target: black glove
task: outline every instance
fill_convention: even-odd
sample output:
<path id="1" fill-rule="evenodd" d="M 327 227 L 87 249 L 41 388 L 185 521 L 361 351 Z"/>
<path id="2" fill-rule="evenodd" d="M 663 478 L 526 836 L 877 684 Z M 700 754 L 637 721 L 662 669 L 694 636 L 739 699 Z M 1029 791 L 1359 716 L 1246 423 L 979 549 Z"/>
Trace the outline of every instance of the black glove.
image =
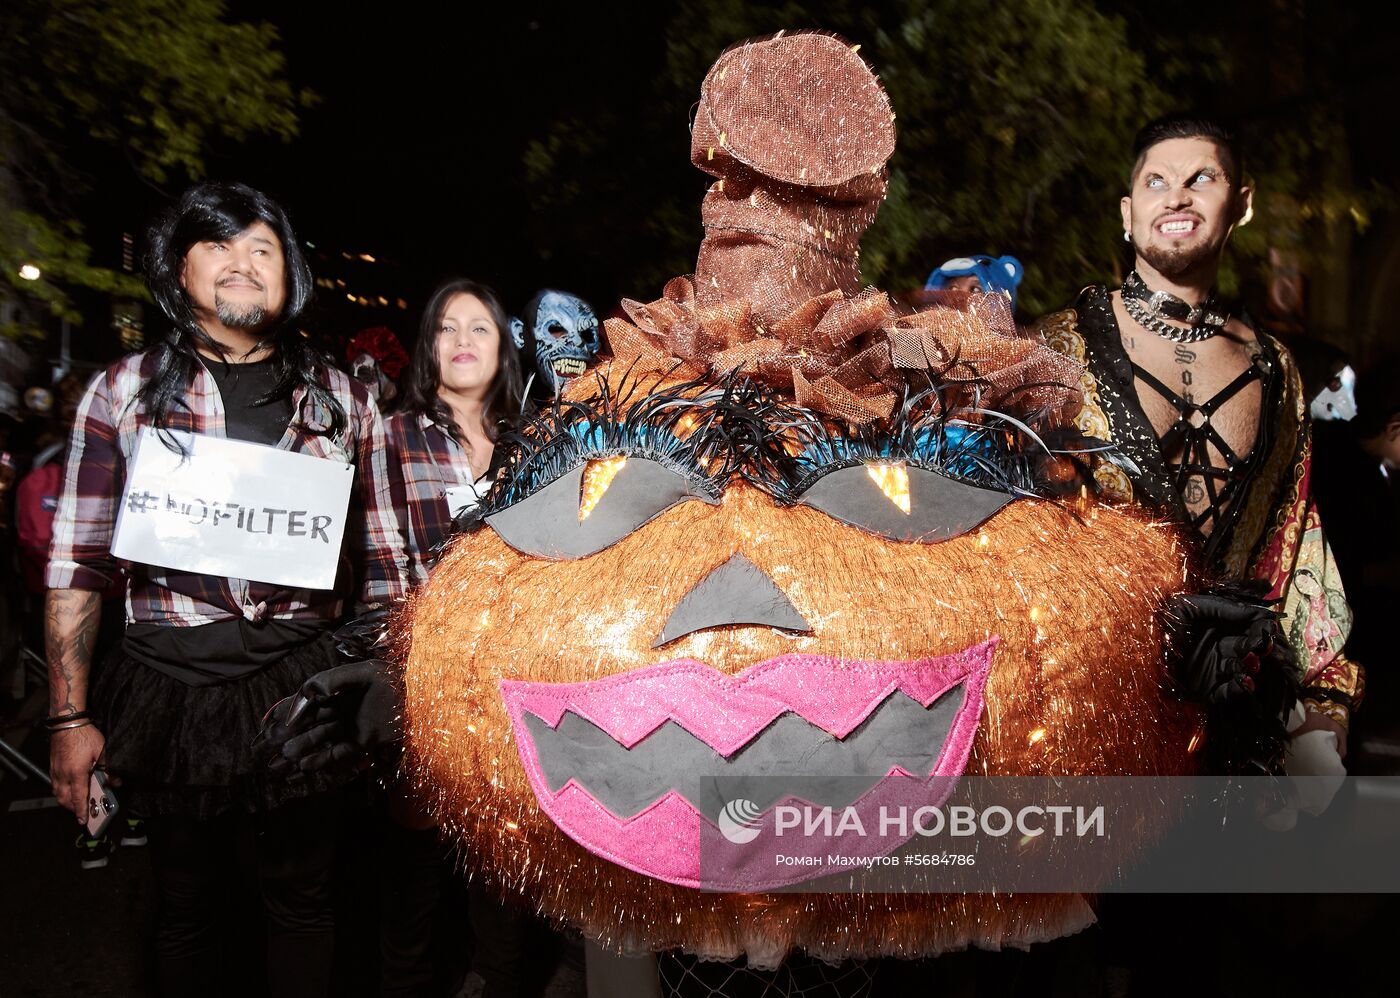
<path id="1" fill-rule="evenodd" d="M 307 679 L 297 695 L 280 700 L 268 713 L 258 738 L 271 771 L 280 773 L 359 769 L 364 762 L 384 760 L 397 752 L 403 739 L 400 723 L 403 706 L 403 687 L 395 668 L 382 660 L 370 660 L 333 667 Z"/>
<path id="2" fill-rule="evenodd" d="M 388 633 L 391 610 L 387 607 L 380 607 L 368 611 L 345 624 L 333 633 L 332 639 L 338 652 L 346 659 L 353 662 L 372 660 L 385 653 L 388 643 Z"/>
<path id="3" fill-rule="evenodd" d="M 1169 600 L 1167 611 L 1173 630 L 1174 644 L 1179 654 L 1174 670 L 1178 692 L 1186 699 L 1208 705 L 1221 703 L 1230 698 L 1251 695 L 1256 689 L 1255 679 L 1262 667 L 1262 660 L 1287 644 L 1278 622 L 1281 615 L 1260 604 L 1211 592 L 1177 596 Z"/>
<path id="4" fill-rule="evenodd" d="M 1281 615 L 1256 593 L 1237 585 L 1219 585 L 1199 594 L 1172 597 L 1166 609 L 1170 643 L 1175 653 L 1172 671 L 1178 695 L 1207 707 L 1207 755 L 1211 769 L 1232 773 L 1253 770 L 1278 771 L 1287 744 L 1286 717 L 1298 694 L 1298 672 L 1295 654 L 1280 625 Z"/>

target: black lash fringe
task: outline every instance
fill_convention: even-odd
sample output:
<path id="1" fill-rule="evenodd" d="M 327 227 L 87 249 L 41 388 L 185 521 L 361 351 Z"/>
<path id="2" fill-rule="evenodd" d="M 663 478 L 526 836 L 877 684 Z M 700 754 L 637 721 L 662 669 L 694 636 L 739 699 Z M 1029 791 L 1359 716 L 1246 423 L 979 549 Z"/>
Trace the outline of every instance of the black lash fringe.
<path id="1" fill-rule="evenodd" d="M 788 405 L 780 422 L 773 424 L 749 480 L 784 504 L 796 503 L 815 482 L 829 472 L 871 462 L 901 462 L 980 487 L 1020 496 L 1055 498 L 1095 489 L 1085 456 L 1108 447 L 1069 428 L 1038 430 L 1048 423 L 1049 412 L 1039 411 L 1017 416 L 979 405 L 956 407 L 947 403 L 950 388 L 964 389 L 969 381 L 956 381 L 908 395 L 890 420 L 871 426 L 856 427 L 811 410 Z"/>
<path id="2" fill-rule="evenodd" d="M 783 504 L 794 504 L 823 475 L 844 468 L 875 461 L 902 462 L 981 487 L 1016 495 L 1055 498 L 1095 491 L 1086 455 L 1114 449 L 1067 427 L 1048 429 L 1050 413 L 1040 410 L 1014 415 L 980 404 L 981 391 L 972 391 L 973 405 L 950 405 L 949 398 L 986 384 L 977 378 L 936 381 L 941 372 L 930 369 L 927 389 L 909 392 L 892 418 L 863 428 L 796 405 L 740 370 L 665 386 L 673 371 L 637 373 L 631 366 L 619 374 L 595 372 L 597 391 L 582 400 L 556 399 L 496 442 L 507 454 L 500 475 L 479 504 L 455 520 L 453 533 L 475 531 L 489 515 L 519 502 L 591 460 L 622 456 L 650 459 L 685 477 L 699 493 L 718 500 L 730 478 L 737 475 Z M 1009 392 L 996 401 L 1012 402 Z"/>
<path id="3" fill-rule="evenodd" d="M 753 380 L 733 374 L 717 379 L 707 377 L 661 387 L 670 372 L 636 375 L 629 367 L 617 380 L 615 390 L 608 373 L 596 373 L 597 392 L 583 400 L 556 399 L 497 443 L 509 452 L 498 478 L 473 512 L 478 520 L 522 500 L 589 461 L 618 456 L 647 458 L 685 477 L 702 494 L 718 500 L 729 478 L 741 469 L 749 454 L 767 434 L 765 418 L 778 406 L 777 398 Z"/>

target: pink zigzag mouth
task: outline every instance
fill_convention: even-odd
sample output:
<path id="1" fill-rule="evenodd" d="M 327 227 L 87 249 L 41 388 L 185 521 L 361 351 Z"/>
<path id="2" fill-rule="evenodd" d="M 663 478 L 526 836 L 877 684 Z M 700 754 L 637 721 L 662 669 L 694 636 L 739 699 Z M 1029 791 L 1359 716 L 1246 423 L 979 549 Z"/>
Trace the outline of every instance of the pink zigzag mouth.
<path id="1" fill-rule="evenodd" d="M 588 720 L 629 749 L 670 719 L 728 758 L 785 712 L 793 712 L 838 738 L 844 738 L 897 689 L 926 707 L 975 671 L 973 661 L 985 658 L 988 664 L 999 639 L 994 638 L 955 654 L 909 661 L 861 661 L 811 655 L 787 655 L 764 661 L 732 677 L 694 659 L 679 659 L 594 681 L 568 684 L 549 684 L 502 680 L 499 686 L 513 720 L 524 709 L 556 728 L 566 710 Z"/>
<path id="2" fill-rule="evenodd" d="M 674 790 L 628 818 L 613 814 L 574 779 L 551 791 L 524 718 L 529 712 L 556 729 L 566 711 L 588 720 L 629 750 L 668 721 L 673 721 L 728 759 L 786 711 L 794 713 L 842 740 L 897 690 L 926 708 L 960 684 L 965 696 L 931 773 L 910 774 L 895 766 L 852 806 L 872 818 L 881 806 L 941 806 L 965 768 L 978 725 L 997 637 L 958 652 L 914 661 L 859 661 L 812 655 L 785 655 L 758 664 L 732 677 L 692 659 L 674 660 L 590 683 L 548 684 L 503 680 L 499 686 L 514 729 L 519 755 L 541 808 L 564 833 L 593 854 L 641 874 L 688 887 L 727 890 L 766 890 L 812 878 L 819 870 L 771 867 L 775 846 L 772 807 L 764 815 L 759 836 L 747 845 L 734 846 L 720 836 L 714 823 Z M 908 840 L 874 836 L 842 848 L 851 855 L 883 855 Z M 807 843 L 817 849 L 830 844 L 813 838 Z M 706 869 L 700 869 L 703 838 Z"/>

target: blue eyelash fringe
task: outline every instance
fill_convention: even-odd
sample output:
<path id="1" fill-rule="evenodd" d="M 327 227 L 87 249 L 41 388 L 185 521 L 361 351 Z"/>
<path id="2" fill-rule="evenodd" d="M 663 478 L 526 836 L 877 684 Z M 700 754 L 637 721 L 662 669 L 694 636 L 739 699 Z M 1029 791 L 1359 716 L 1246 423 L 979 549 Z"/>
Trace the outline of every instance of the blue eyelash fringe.
<path id="1" fill-rule="evenodd" d="M 902 462 L 981 487 L 1016 495 L 1041 496 L 1064 495 L 1065 489 L 1052 483 L 1043 472 L 1044 464 L 1056 455 L 1077 453 L 1081 448 L 1054 449 L 1027 424 L 1042 423 L 1045 414 L 1033 414 L 1024 420 L 986 408 L 947 408 L 942 390 L 933 388 L 908 396 L 889 421 L 873 426 L 854 427 L 809 410 L 789 407 L 787 421 L 773 429 L 792 442 L 773 458 L 763 487 L 781 503 L 795 503 L 822 476 L 834 470 L 871 462 Z"/>
<path id="2" fill-rule="evenodd" d="M 476 509 L 480 518 L 516 503 L 591 460 L 620 456 L 650 459 L 684 477 L 699 493 L 718 500 L 728 479 L 738 470 L 746 454 L 765 434 L 764 417 L 778 406 L 771 394 L 751 379 L 734 376 L 718 379 L 707 378 L 659 388 L 666 375 L 634 375 L 630 369 L 618 377 L 615 391 L 606 374 L 596 374 L 598 393 L 583 401 L 556 400 L 497 443 L 511 451 L 500 476 Z"/>
<path id="3" fill-rule="evenodd" d="M 955 409 L 945 402 L 952 387 L 964 392 L 968 381 L 911 393 L 888 421 L 861 428 L 792 404 L 761 383 L 738 372 L 661 387 L 670 372 L 637 374 L 630 368 L 618 375 L 595 374 L 598 392 L 580 401 L 556 399 L 496 443 L 509 454 L 498 478 L 477 507 L 461 514 L 454 531 L 476 530 L 489 515 L 521 501 L 589 461 L 618 456 L 650 459 L 683 476 L 699 494 L 718 500 L 729 479 L 736 475 L 785 504 L 796 503 L 815 481 L 829 472 L 869 462 L 902 462 L 975 485 L 1019 496 L 1061 497 L 1094 485 L 1081 456 L 1113 449 L 1070 429 L 1040 432 L 1048 413 L 1008 414 L 978 405 Z M 1045 474 L 1049 464 L 1068 458 L 1076 469 L 1070 479 Z"/>

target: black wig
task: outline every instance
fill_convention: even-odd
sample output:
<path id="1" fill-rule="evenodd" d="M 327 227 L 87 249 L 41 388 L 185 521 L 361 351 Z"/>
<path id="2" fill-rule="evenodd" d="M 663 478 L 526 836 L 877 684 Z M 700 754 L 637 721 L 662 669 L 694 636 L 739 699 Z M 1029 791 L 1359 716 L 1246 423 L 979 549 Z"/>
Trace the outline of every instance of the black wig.
<path id="1" fill-rule="evenodd" d="M 312 275 L 284 210 L 267 196 L 245 185 L 208 182 L 192 186 L 150 228 L 147 238 L 146 277 L 154 299 L 172 326 L 162 341 L 152 349 L 156 362 L 153 376 L 142 386 L 138 396 L 153 427 L 165 428 L 173 405 L 187 406 L 183 397 L 197 374 L 196 344 L 222 357 L 226 351 L 200 327 L 180 280 L 186 254 L 198 242 L 231 240 L 259 221 L 271 227 L 281 244 L 285 269 L 286 297 L 283 309 L 262 332 L 271 347 L 277 384 L 257 405 L 291 396 L 297 387 L 306 386 L 304 402 L 323 408 L 331 416 L 324 432 L 337 436 L 346 426 L 346 413 L 322 380 L 320 372 L 328 363 L 301 333 L 297 324 L 310 303 L 313 290 Z"/>

